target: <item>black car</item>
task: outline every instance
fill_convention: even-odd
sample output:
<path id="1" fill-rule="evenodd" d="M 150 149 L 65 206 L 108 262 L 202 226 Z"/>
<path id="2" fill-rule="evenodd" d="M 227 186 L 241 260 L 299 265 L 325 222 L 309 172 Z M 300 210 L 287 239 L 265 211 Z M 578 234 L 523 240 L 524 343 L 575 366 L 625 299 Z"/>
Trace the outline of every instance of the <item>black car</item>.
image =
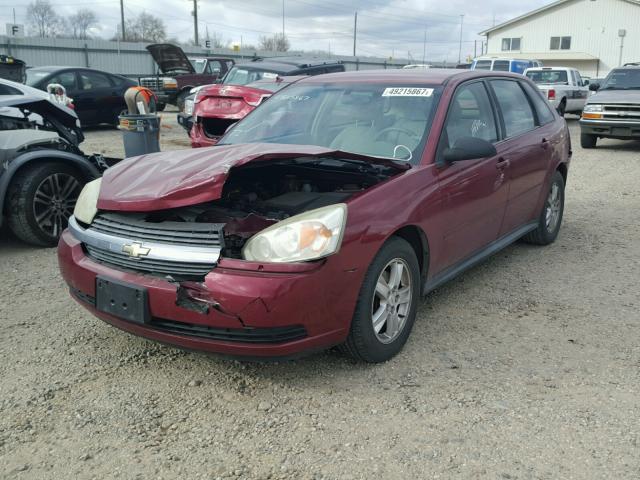
<path id="1" fill-rule="evenodd" d="M 75 110 L 83 126 L 103 124 L 117 125 L 119 115 L 127 110 L 123 95 L 127 89 L 133 86 L 137 86 L 137 82 L 128 78 L 93 69 L 74 67 L 55 67 L 35 67 L 27 70 L 27 85 L 46 91 L 48 84 L 57 83 L 65 87 L 67 95 L 73 99 Z"/>
<path id="2" fill-rule="evenodd" d="M 239 85 L 243 86 L 264 79 L 284 76 L 315 75 L 345 71 L 345 65 L 340 61 L 308 57 L 289 56 L 291 57 L 280 56 L 267 58 L 255 57 L 251 61 L 234 65 L 228 72 L 223 79 L 215 82 L 227 85 Z M 191 93 L 185 100 L 182 110 L 178 115 L 178 123 L 189 132 L 193 126 L 192 111 L 195 93 Z"/>

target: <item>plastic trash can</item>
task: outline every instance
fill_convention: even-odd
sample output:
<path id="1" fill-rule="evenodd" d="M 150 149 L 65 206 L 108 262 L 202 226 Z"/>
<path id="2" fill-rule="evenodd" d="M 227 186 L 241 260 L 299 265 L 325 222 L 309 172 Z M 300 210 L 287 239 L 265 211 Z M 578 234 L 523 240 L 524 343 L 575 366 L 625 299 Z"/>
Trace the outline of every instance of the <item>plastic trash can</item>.
<path id="1" fill-rule="evenodd" d="M 119 116 L 119 128 L 123 134 L 123 139 L 126 158 L 149 153 L 160 152 L 160 147 L 159 139 L 160 133 L 160 119 L 157 115 L 151 114 L 128 114 Z"/>

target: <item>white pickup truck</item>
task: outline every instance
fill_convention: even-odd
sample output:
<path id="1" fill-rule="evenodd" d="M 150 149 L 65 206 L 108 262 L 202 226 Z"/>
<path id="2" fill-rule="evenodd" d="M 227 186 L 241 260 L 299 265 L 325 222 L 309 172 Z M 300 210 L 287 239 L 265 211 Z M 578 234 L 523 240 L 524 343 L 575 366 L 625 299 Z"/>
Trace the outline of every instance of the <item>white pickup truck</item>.
<path id="1" fill-rule="evenodd" d="M 589 95 L 588 80 L 583 80 L 580 74 L 576 69 L 565 67 L 537 67 L 525 70 L 524 74 L 538 86 L 550 103 L 558 112 L 562 116 L 566 113 L 573 113 L 580 114 L 583 109 Z"/>

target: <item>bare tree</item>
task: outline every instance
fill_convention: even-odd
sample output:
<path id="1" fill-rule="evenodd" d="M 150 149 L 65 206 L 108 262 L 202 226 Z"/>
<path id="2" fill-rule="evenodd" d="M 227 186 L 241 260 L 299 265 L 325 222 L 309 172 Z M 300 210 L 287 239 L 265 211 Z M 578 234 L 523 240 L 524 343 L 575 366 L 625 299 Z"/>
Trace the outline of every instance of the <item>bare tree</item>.
<path id="1" fill-rule="evenodd" d="M 141 12 L 137 17 L 126 20 L 125 29 L 125 41 L 134 42 L 164 42 L 167 38 L 166 27 L 163 21 L 159 18 L 145 12 Z M 119 39 L 116 34 L 113 39 Z"/>
<path id="2" fill-rule="evenodd" d="M 61 30 L 61 19 L 56 13 L 49 0 L 36 0 L 27 6 L 27 21 L 31 30 L 39 37 L 52 37 L 58 35 Z"/>
<path id="3" fill-rule="evenodd" d="M 265 50 L 272 51 L 287 52 L 290 48 L 290 43 L 288 39 L 283 33 L 277 33 L 269 37 L 267 36 L 261 36 L 259 39 L 259 43 L 260 49 Z"/>
<path id="4" fill-rule="evenodd" d="M 70 16 L 69 21 L 72 37 L 78 39 L 85 39 L 89 38 L 88 30 L 97 24 L 97 16 L 91 9 L 80 9 L 75 14 Z"/>

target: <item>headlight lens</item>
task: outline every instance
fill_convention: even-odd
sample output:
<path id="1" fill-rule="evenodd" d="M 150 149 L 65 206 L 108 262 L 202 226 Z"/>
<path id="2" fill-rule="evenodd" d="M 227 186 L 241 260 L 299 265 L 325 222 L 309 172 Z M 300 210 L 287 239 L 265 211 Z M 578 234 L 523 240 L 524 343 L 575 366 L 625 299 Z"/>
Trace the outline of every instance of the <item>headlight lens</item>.
<path id="1" fill-rule="evenodd" d="M 85 224 L 91 224 L 97 212 L 97 203 L 100 191 L 102 178 L 100 178 L 90 182 L 85 185 L 78 198 L 74 210 L 74 214 L 75 218 Z"/>
<path id="2" fill-rule="evenodd" d="M 245 245 L 243 249 L 243 259 L 251 261 L 284 263 L 304 261 L 322 258 L 332 254 L 339 250 L 344 232 L 347 214 L 347 204 L 336 204 L 303 213 L 277 223 L 253 236 Z"/>
<path id="3" fill-rule="evenodd" d="M 602 105 L 600 104 L 586 104 L 583 110 L 586 113 L 602 112 L 603 110 Z"/>

